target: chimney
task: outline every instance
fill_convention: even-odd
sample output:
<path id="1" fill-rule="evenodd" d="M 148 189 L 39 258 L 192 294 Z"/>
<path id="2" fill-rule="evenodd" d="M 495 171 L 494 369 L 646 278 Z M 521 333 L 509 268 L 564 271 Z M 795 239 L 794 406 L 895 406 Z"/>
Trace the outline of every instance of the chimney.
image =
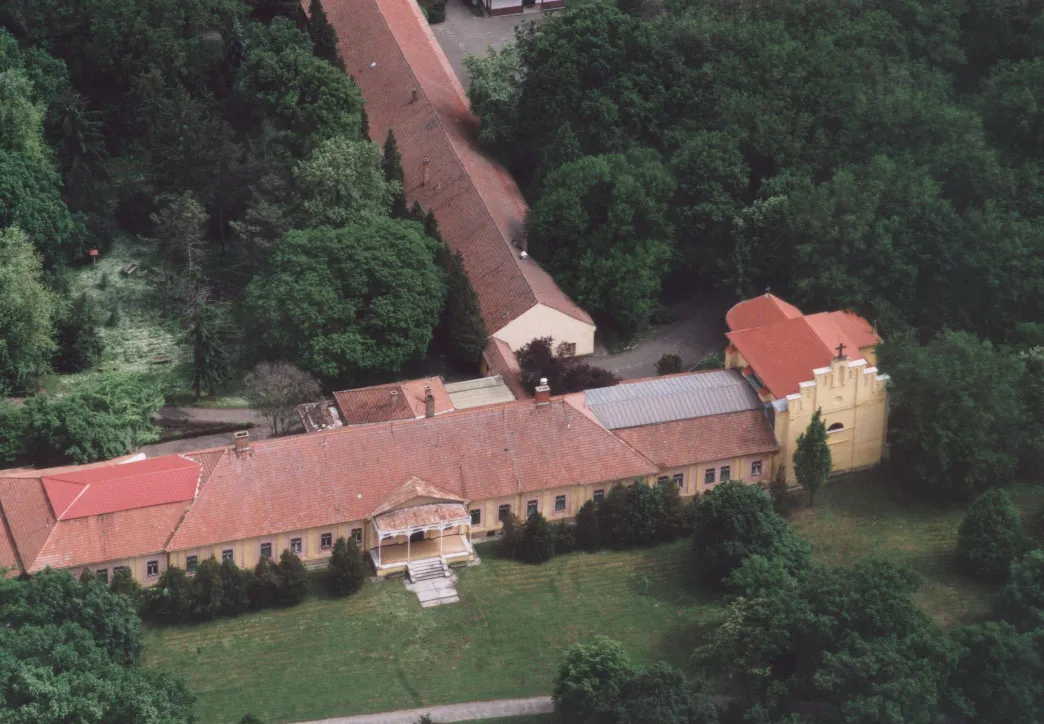
<path id="1" fill-rule="evenodd" d="M 428 157 L 424 157 L 422 164 L 422 181 L 421 185 L 426 186 L 428 182 L 429 178 L 429 172 L 430 160 Z"/>
<path id="2" fill-rule="evenodd" d="M 411 91 L 411 104 L 417 102 L 419 98 L 419 92 L 417 87 L 413 87 Z"/>
<path id="3" fill-rule="evenodd" d="M 535 401 L 537 406 L 549 405 L 550 399 L 550 390 L 547 378 L 540 378 L 540 385 L 535 388 Z"/>
<path id="4" fill-rule="evenodd" d="M 426 385 L 425 388 L 425 418 L 431 418 L 435 416 L 435 402 L 430 386 Z"/>
<path id="5" fill-rule="evenodd" d="M 250 435 L 249 431 L 243 430 L 234 433 L 234 448 L 237 456 L 241 458 L 249 455 L 251 449 L 250 444 Z"/>

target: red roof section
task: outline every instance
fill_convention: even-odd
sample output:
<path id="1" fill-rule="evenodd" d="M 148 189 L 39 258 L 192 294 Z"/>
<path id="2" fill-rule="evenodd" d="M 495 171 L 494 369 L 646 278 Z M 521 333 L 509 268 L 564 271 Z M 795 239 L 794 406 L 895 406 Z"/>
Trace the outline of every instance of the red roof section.
<path id="1" fill-rule="evenodd" d="M 437 376 L 408 381 L 340 391 L 333 394 L 345 425 L 353 425 L 413 419 L 426 416 L 426 388 L 430 388 L 435 404 L 435 415 L 453 411 L 454 407 L 441 379 Z"/>
<path id="2" fill-rule="evenodd" d="M 779 449 L 776 439 L 765 413 L 759 409 L 690 419 L 616 430 L 616 434 L 647 458 L 663 469 L 701 462 L 708 462 L 761 453 L 769 454 Z"/>
<path id="3" fill-rule="evenodd" d="M 882 341 L 871 324 L 865 319 L 850 311 L 835 311 L 810 316 L 814 318 L 824 315 L 828 316 L 855 345 L 860 349 L 877 345 Z"/>
<path id="4" fill-rule="evenodd" d="M 480 310 L 490 335 L 540 303 L 593 326 L 591 317 L 574 303 L 532 259 L 522 260 L 512 244 L 521 232 L 527 207 L 522 194 L 508 172 L 479 150 L 474 142 L 477 120 L 470 112 L 466 95 L 416 3 L 405 0 L 323 0 L 326 13 L 338 35 L 340 51 L 365 100 L 371 138 L 382 145 L 389 128 L 394 131 L 402 159 L 405 195 L 409 204 L 416 202 L 434 213 L 446 244 L 463 255 L 465 269 L 479 297 Z"/>
<path id="5" fill-rule="evenodd" d="M 176 455 L 155 458 L 113 466 L 43 475 L 41 479 L 55 516 L 59 521 L 191 500 L 194 496 L 200 477 L 201 465 L 194 461 Z"/>
<path id="6" fill-rule="evenodd" d="M 732 307 L 726 314 L 726 322 L 731 331 L 736 331 L 753 328 L 797 318 L 803 316 L 800 309 L 767 292 L 764 295 L 740 302 Z"/>
<path id="7" fill-rule="evenodd" d="M 496 338 L 490 338 L 483 352 L 483 359 L 490 375 L 500 375 L 516 399 L 527 399 L 531 396 L 520 382 L 521 369 L 516 356 L 507 343 Z"/>

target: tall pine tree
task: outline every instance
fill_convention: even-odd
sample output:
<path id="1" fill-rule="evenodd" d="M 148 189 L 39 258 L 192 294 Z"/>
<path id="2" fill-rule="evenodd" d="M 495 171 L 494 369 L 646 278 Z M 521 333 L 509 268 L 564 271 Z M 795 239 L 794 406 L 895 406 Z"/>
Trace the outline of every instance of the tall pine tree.
<path id="1" fill-rule="evenodd" d="M 442 239 L 435 216 L 430 210 L 424 218 L 424 232 L 441 243 L 435 259 L 444 272 L 447 280 L 447 294 L 439 324 L 433 332 L 433 345 L 440 352 L 459 365 L 470 367 L 478 365 L 488 337 L 480 310 L 478 297 L 464 269 L 463 258 L 459 252 L 452 252 Z"/>
<path id="2" fill-rule="evenodd" d="M 314 45 L 314 55 L 330 63 L 341 70 L 345 70 L 344 62 L 338 50 L 338 40 L 336 32 L 326 16 L 321 0 L 311 0 L 309 11 L 309 22 L 308 26 L 309 34 Z"/>
<path id="3" fill-rule="evenodd" d="M 401 158 L 394 132 L 389 129 L 383 148 L 383 158 L 382 167 L 387 180 L 399 183 L 399 191 L 392 202 L 391 215 L 395 218 L 410 218 L 404 191 L 404 175 L 401 162 Z"/>
<path id="4" fill-rule="evenodd" d="M 831 452 L 827 444 L 827 431 L 821 416 L 821 410 L 817 409 L 805 433 L 799 435 L 793 459 L 795 473 L 798 483 L 809 493 L 809 502 L 813 506 L 816 494 L 826 483 L 832 468 Z"/>
<path id="5" fill-rule="evenodd" d="M 193 390 L 197 399 L 201 397 L 204 388 L 213 394 L 219 384 L 227 378 L 230 370 L 230 361 L 225 337 L 222 333 L 220 316 L 212 306 L 202 294 L 190 304 L 188 315 L 189 330 L 188 338 L 193 354 L 191 377 Z"/>

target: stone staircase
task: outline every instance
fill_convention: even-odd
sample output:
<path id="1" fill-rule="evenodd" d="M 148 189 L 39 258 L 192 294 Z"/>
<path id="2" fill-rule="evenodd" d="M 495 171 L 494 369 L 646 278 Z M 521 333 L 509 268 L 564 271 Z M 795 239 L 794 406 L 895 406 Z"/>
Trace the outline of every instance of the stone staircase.
<path id="1" fill-rule="evenodd" d="M 438 557 L 424 559 L 417 561 L 412 561 L 407 564 L 407 569 L 410 581 L 416 583 L 423 581 L 448 577 L 450 572 L 443 559 Z"/>

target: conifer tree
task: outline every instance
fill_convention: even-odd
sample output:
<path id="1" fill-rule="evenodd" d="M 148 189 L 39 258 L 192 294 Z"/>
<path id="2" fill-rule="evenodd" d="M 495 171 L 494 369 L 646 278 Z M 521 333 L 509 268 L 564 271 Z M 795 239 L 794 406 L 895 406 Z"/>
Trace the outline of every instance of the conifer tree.
<path id="1" fill-rule="evenodd" d="M 261 557 L 254 569 L 253 576 L 250 582 L 250 591 L 249 596 L 251 608 L 258 609 L 266 608 L 276 604 L 280 599 L 281 580 L 278 569 L 269 557 Z"/>
<path id="2" fill-rule="evenodd" d="M 463 256 L 458 252 L 452 252 L 442 239 L 437 220 L 432 211 L 423 216 L 424 229 L 427 235 L 439 241 L 440 245 L 435 260 L 444 271 L 447 282 L 447 294 L 439 324 L 433 332 L 433 346 L 457 363 L 464 366 L 477 366 L 488 338 L 484 322 L 481 316 L 478 297 L 464 268 Z M 413 214 L 417 214 L 422 209 L 415 203 Z"/>
<path id="3" fill-rule="evenodd" d="M 189 311 L 190 325 L 188 337 L 193 353 L 191 380 L 196 399 L 200 399 L 204 387 L 213 395 L 217 386 L 229 375 L 230 365 L 226 342 L 222 337 L 220 318 L 213 306 L 201 298 L 192 304 Z"/>
<path id="4" fill-rule="evenodd" d="M 314 45 L 314 55 L 330 63 L 343 71 L 345 66 L 338 49 L 338 40 L 336 32 L 326 16 L 321 0 L 311 0 L 309 10 L 309 35 Z"/>
<path id="5" fill-rule="evenodd" d="M 192 617 L 197 620 L 212 620 L 222 613 L 224 602 L 223 580 L 220 574 L 220 564 L 212 557 L 199 563 L 191 582 L 191 595 Z"/>
<path id="6" fill-rule="evenodd" d="M 55 329 L 58 347 L 54 362 L 55 369 L 60 372 L 71 373 L 86 370 L 93 366 L 100 356 L 103 348 L 102 341 L 98 334 L 96 313 L 93 305 L 85 293 L 81 293 L 71 304 L 66 312 L 56 320 Z"/>
<path id="7" fill-rule="evenodd" d="M 589 500 L 580 507 L 576 517 L 576 545 L 585 550 L 593 552 L 601 547 L 602 541 L 600 527 L 600 513 L 597 505 L 593 500 Z"/>
<path id="8" fill-rule="evenodd" d="M 221 611 L 222 616 L 234 616 L 245 611 L 250 606 L 250 586 L 251 576 L 250 572 L 240 569 L 230 557 L 222 561 L 219 572 L 222 581 L 223 601 Z"/>
<path id="9" fill-rule="evenodd" d="M 298 604 L 307 597 L 309 585 L 307 572 L 300 558 L 289 550 L 283 550 L 278 567 L 278 573 L 280 581 L 279 602 L 283 605 L 289 606 Z"/>
<path id="10" fill-rule="evenodd" d="M 404 191 L 404 175 L 401 163 L 401 155 L 398 149 L 397 143 L 393 130 L 389 129 L 383 148 L 383 158 L 382 167 L 387 180 L 399 183 L 399 192 L 392 201 L 391 215 L 395 218 L 410 218 Z"/>
<path id="11" fill-rule="evenodd" d="M 354 593 L 359 590 L 365 580 L 366 574 L 361 554 L 353 539 L 348 540 L 340 536 L 335 543 L 329 566 L 325 576 L 324 582 L 328 591 L 334 596 L 346 596 Z"/>
<path id="12" fill-rule="evenodd" d="M 538 512 L 530 516 L 523 529 L 519 557 L 526 562 L 538 564 L 548 561 L 555 555 L 556 532 L 550 525 L 542 514 Z"/>
<path id="13" fill-rule="evenodd" d="M 814 505 L 815 494 L 827 483 L 832 467 L 832 458 L 827 442 L 826 428 L 821 416 L 821 410 L 817 409 L 805 433 L 799 435 L 793 459 L 795 475 L 799 484 L 808 492 L 810 505 Z"/>

